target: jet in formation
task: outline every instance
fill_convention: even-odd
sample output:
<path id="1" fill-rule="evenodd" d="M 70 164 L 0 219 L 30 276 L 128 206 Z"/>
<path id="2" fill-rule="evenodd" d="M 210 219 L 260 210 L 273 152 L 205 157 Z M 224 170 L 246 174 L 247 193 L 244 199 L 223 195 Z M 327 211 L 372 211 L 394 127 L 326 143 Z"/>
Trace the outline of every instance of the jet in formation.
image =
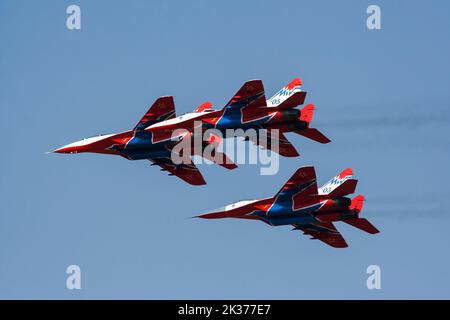
<path id="1" fill-rule="evenodd" d="M 54 150 L 55 153 L 75 154 L 80 153 L 96 153 L 118 155 L 130 160 L 148 160 L 154 165 L 160 166 L 162 171 L 168 171 L 170 175 L 176 176 L 193 185 L 202 185 L 206 183 L 201 173 L 191 160 L 175 163 L 172 158 L 176 146 L 188 137 L 192 137 L 197 128 L 204 132 L 210 129 L 218 130 L 221 135 L 211 133 L 208 139 L 202 142 L 202 149 L 192 148 L 190 156 L 200 156 L 228 169 L 234 169 L 238 167 L 226 155 L 218 150 L 222 137 L 226 137 L 226 129 L 266 129 L 254 131 L 258 134 L 247 138 L 253 142 L 272 151 L 271 138 L 279 139 L 278 151 L 281 156 L 294 157 L 299 155 L 294 146 L 285 138 L 284 132 L 293 132 L 321 143 L 327 143 L 331 141 L 317 129 L 310 127 L 313 115 L 314 105 L 309 104 L 300 110 L 295 107 L 304 104 L 306 93 L 301 90 L 302 79 L 296 78 L 280 90 L 271 99 L 266 100 L 262 80 L 251 80 L 246 82 L 223 108 L 219 110 L 213 110 L 211 102 L 204 103 L 192 112 L 176 117 L 173 96 L 159 97 L 132 130 L 113 134 L 101 135 L 81 140 Z M 265 132 L 265 139 L 261 139 L 260 132 Z M 214 152 L 204 152 L 206 148 L 210 148 Z M 179 133 L 180 128 L 185 131 Z"/>
<path id="2" fill-rule="evenodd" d="M 155 123 L 176 117 L 173 96 L 159 97 L 132 130 L 113 134 L 102 135 L 84 139 L 64 146 L 53 151 L 56 153 L 73 154 L 82 153 L 98 153 L 103 154 L 118 155 L 130 160 L 148 160 L 154 165 L 160 166 L 162 171 L 168 171 L 169 175 L 173 175 L 178 177 L 190 184 L 195 185 L 207 184 L 196 166 L 192 162 L 188 163 L 175 164 L 172 160 L 172 151 L 178 143 L 190 133 L 188 132 L 179 134 L 179 135 L 167 137 L 161 137 L 157 131 L 146 131 L 145 128 Z M 204 141 L 199 156 L 210 155 L 215 155 L 207 160 L 214 161 L 220 159 L 217 164 L 229 169 L 233 169 L 237 167 L 226 155 L 216 150 L 220 142 L 219 137 L 212 136 L 208 141 Z M 214 149 L 211 153 L 202 152 L 208 146 Z M 192 154 L 197 150 L 192 148 Z"/>
<path id="3" fill-rule="evenodd" d="M 280 155 L 288 157 L 295 157 L 300 155 L 283 133 L 292 132 L 321 143 L 327 143 L 331 141 L 317 129 L 310 127 L 315 107 L 313 104 L 308 104 L 302 109 L 295 108 L 305 102 L 306 94 L 301 88 L 302 82 L 301 78 L 295 78 L 267 101 L 262 80 L 251 80 L 246 82 L 222 109 L 213 110 L 213 105 L 209 102 L 205 102 L 192 112 L 175 118 L 153 124 L 146 128 L 147 131 L 165 133 L 168 137 L 175 129 L 183 129 L 191 131 L 200 125 L 202 130 L 214 129 L 219 130 L 222 137 L 227 137 L 226 133 L 227 129 L 255 129 L 257 134 L 246 138 L 250 141 L 267 149 L 272 150 L 271 140 L 273 135 L 279 142 L 277 151 Z M 260 134 L 265 134 L 264 140 L 260 138 Z"/>
<path id="4" fill-rule="evenodd" d="M 360 216 L 363 207 L 364 195 L 358 195 L 352 199 L 346 196 L 355 192 L 357 180 L 352 178 L 352 169 L 348 168 L 344 170 L 320 188 L 317 186 L 315 170 L 313 166 L 306 166 L 298 169 L 295 173 L 273 197 L 257 200 L 243 200 L 196 217 L 207 219 L 232 218 L 259 220 L 273 226 L 292 225 L 294 230 L 299 230 L 313 239 L 317 239 L 335 248 L 343 248 L 348 246 L 345 240 L 336 228 L 332 222 L 341 221 L 371 234 L 375 234 L 379 232 L 368 220 Z"/>

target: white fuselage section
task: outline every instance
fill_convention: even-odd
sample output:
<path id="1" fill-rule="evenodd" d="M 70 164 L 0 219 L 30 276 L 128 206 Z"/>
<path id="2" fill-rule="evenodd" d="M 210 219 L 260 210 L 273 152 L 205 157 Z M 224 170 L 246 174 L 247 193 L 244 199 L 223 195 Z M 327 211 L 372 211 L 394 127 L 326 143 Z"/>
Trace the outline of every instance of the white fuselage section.
<path id="1" fill-rule="evenodd" d="M 175 118 L 170 119 L 153 124 L 146 128 L 146 130 L 156 129 L 161 127 L 170 126 L 176 125 L 190 120 L 195 120 L 195 118 L 200 117 L 208 113 L 210 113 L 209 111 L 205 111 L 203 112 L 193 112 L 184 114 Z"/>

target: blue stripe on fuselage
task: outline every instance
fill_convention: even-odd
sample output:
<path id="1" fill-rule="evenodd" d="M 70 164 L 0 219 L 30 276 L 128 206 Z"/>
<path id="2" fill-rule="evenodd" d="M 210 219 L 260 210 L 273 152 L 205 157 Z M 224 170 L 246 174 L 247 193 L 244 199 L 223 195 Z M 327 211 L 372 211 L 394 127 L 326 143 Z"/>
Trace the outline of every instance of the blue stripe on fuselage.
<path id="1" fill-rule="evenodd" d="M 275 217 L 271 217 L 265 216 L 260 218 L 270 224 L 274 226 L 288 225 L 295 224 L 300 224 L 311 223 L 317 221 L 314 217 L 315 216 L 307 215 L 290 215 L 292 216 Z"/>
<path id="2" fill-rule="evenodd" d="M 155 143 L 152 143 L 152 132 L 136 132 L 132 139 L 126 144 L 125 149 L 118 151 L 130 158 L 134 160 L 147 159 L 149 158 L 164 157 L 170 156 L 171 152 L 164 147 L 167 145 L 175 143 L 169 139 Z"/>
<path id="3" fill-rule="evenodd" d="M 273 204 L 267 213 L 268 216 L 279 216 L 292 214 L 294 215 L 309 214 L 315 211 L 321 207 L 322 207 L 322 203 L 317 203 L 317 204 L 302 208 L 294 211 L 293 208 L 292 201 L 284 201 L 282 202 L 278 202 Z"/>
<path id="4" fill-rule="evenodd" d="M 252 214 L 257 216 L 266 222 L 272 225 L 276 226 L 283 225 L 287 225 L 297 223 L 301 224 L 314 222 L 316 219 L 312 213 L 319 209 L 322 205 L 322 203 L 318 203 L 314 205 L 299 209 L 293 212 L 291 203 L 283 202 L 284 203 L 275 204 L 271 207 L 270 212 L 257 211 Z"/>
<path id="5" fill-rule="evenodd" d="M 236 129 L 240 128 L 245 129 L 260 129 L 260 125 L 266 122 L 272 118 L 272 115 L 270 114 L 261 118 L 249 121 L 244 123 L 242 120 L 242 115 L 239 109 L 236 114 L 235 109 L 226 109 L 221 117 L 215 126 L 218 129 Z"/>

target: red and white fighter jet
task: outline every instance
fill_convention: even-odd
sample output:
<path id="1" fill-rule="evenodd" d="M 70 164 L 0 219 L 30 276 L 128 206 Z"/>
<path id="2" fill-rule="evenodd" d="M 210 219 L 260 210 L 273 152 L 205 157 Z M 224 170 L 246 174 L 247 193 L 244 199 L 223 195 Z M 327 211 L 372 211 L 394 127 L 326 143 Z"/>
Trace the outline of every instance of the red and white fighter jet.
<path id="1" fill-rule="evenodd" d="M 262 80 L 251 80 L 246 82 L 223 108 L 219 110 L 213 110 L 211 102 L 206 102 L 190 113 L 174 118 L 152 124 L 147 127 L 145 131 L 158 133 L 167 137 L 172 134 L 174 130 L 183 129 L 193 132 L 200 124 L 201 130 L 215 129 L 220 131 L 222 137 L 228 138 L 226 134 L 227 129 L 258 129 L 258 134 L 252 137 L 247 137 L 250 141 L 267 149 L 273 150 L 271 143 L 273 137 L 279 141 L 278 146 L 279 150 L 275 150 L 281 155 L 288 157 L 295 157 L 300 155 L 285 136 L 285 132 L 292 132 L 321 143 L 327 143 L 331 141 L 317 129 L 310 126 L 315 108 L 314 104 L 308 104 L 300 110 L 295 108 L 305 102 L 306 94 L 301 88 L 302 82 L 301 78 L 295 78 L 268 100 L 266 100 Z M 261 136 L 259 132 L 264 132 L 264 140 Z"/>
<path id="2" fill-rule="evenodd" d="M 153 124 L 175 117 L 175 108 L 173 96 L 159 97 L 133 129 L 121 133 L 104 135 L 89 138 L 66 145 L 53 151 L 56 153 L 73 154 L 80 153 L 96 153 L 118 155 L 130 160 L 149 160 L 154 165 L 160 166 L 162 171 L 168 171 L 169 175 L 173 175 L 178 177 L 190 184 L 195 185 L 202 185 L 206 183 L 203 177 L 190 158 L 182 163 L 178 164 L 174 163 L 172 156 L 173 151 L 176 145 L 182 141 L 190 132 L 183 132 L 177 135 L 167 135 L 158 131 L 146 131 L 145 128 Z M 204 157 L 228 169 L 233 169 L 237 167 L 226 155 L 218 151 L 217 148 L 220 143 L 219 137 L 212 136 L 209 140 L 203 142 L 200 149 L 191 148 L 192 154 L 189 156 L 198 155 Z M 208 147 L 213 152 L 202 152 Z M 197 152 L 200 154 L 193 154 Z"/>
<path id="3" fill-rule="evenodd" d="M 352 169 L 347 168 L 323 186 L 318 189 L 315 171 L 313 166 L 306 166 L 298 169 L 294 174 L 277 193 L 274 197 L 257 200 L 246 200 L 237 202 L 199 216 L 197 217 L 206 219 L 233 218 L 260 220 L 272 226 L 291 225 L 298 230 L 335 248 L 343 248 L 348 246 L 345 240 L 335 227 L 333 222 L 341 221 L 371 234 L 375 234 L 379 232 L 368 220 L 360 216 L 363 206 L 364 196 L 359 195 L 351 199 L 345 196 L 354 192 L 358 181 L 352 178 Z"/>

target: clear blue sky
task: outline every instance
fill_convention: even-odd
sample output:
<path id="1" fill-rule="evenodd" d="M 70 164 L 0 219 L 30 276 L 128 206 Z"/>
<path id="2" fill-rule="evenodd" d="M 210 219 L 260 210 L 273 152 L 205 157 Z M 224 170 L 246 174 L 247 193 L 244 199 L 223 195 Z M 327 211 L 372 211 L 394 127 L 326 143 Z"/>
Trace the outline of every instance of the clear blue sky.
<path id="1" fill-rule="evenodd" d="M 449 3 L 445 1 L 140 1 L 0 1 L 0 130 L 3 146 L 0 161 L 0 298 L 289 298 L 450 298 L 449 216 L 449 170 L 450 80 Z M 157 96 L 174 95 L 178 113 L 187 112 L 206 100 L 223 105 L 246 79 L 262 78 L 268 97 L 295 76 L 303 78 L 308 101 L 318 105 L 314 123 L 334 141 L 326 146 L 289 134 L 289 138 L 303 156 L 296 158 L 282 158 L 280 172 L 274 176 L 259 176 L 259 166 L 245 165 L 231 172 L 216 166 L 200 165 L 208 185 L 195 188 L 160 172 L 146 161 L 127 161 L 121 158 L 86 154 L 74 156 L 43 153 L 65 144 L 97 133 L 109 133 L 131 129 Z M 284 227 L 271 227 L 259 222 L 235 220 L 195 220 L 187 218 L 243 198 L 261 198 L 273 195 L 297 167 L 308 164 L 315 164 L 319 182 L 325 182 L 345 167 L 352 166 L 359 181 L 358 190 L 368 198 L 363 212 L 382 232 L 374 237 L 338 222 L 337 226 L 351 247 L 338 251 Z M 366 7 L 373 2 L 382 8 L 382 31 L 369 31 L 366 27 Z M 67 265 L 78 264 L 82 271 L 82 291 L 69 291 L 65 287 Z M 372 263 L 382 267 L 382 290 L 369 291 L 366 287 L 366 267 Z M 66 30 L 66 8 L 70 4 L 79 4 L 82 11 L 82 30 Z"/>

